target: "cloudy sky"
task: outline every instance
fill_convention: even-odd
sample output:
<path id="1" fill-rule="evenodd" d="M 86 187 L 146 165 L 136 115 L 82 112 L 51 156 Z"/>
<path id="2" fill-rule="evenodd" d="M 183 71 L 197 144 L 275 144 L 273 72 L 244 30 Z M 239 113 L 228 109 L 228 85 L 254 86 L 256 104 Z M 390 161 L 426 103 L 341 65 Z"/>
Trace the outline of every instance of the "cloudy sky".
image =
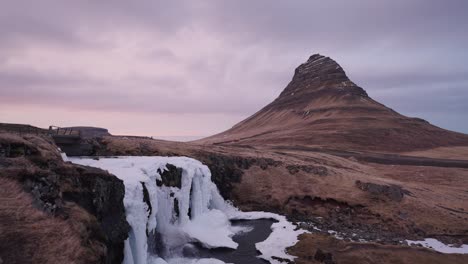
<path id="1" fill-rule="evenodd" d="M 160 136 L 205 136 L 225 130 L 256 111 L 276 97 L 289 82 L 296 67 L 314 53 L 330 56 L 342 65 L 351 79 L 366 90 L 371 97 L 404 114 L 424 118 L 439 126 L 468 134 L 468 0 L 401 0 L 383 1 L 368 0 L 346 1 L 273 1 L 269 0 L 229 1 L 210 0 L 202 1 L 130 1 L 124 0 L 102 1 L 87 0 L 75 1 L 20 1 L 0 0 L 0 122 L 27 123 L 43 127 L 50 126 L 89 125 L 109 128 L 111 133 Z"/>

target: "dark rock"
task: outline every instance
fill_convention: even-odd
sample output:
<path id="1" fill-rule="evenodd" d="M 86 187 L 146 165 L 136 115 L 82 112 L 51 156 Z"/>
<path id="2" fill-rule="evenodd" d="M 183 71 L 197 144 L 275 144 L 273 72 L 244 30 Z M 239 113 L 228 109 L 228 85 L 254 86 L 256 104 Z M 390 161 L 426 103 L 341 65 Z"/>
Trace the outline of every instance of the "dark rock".
<path id="1" fill-rule="evenodd" d="M 74 202 L 96 217 L 100 225 L 100 229 L 94 232 L 102 232 L 103 239 L 107 249 L 107 255 L 104 263 L 121 263 L 123 259 L 124 242 L 128 235 L 130 227 L 126 220 L 125 209 L 123 204 L 123 200 L 125 192 L 124 184 L 121 180 L 105 171 L 97 168 L 74 165 L 73 167 L 59 167 L 53 171 L 61 176 L 59 185 L 69 187 L 63 191 L 63 200 Z"/>
<path id="2" fill-rule="evenodd" d="M 305 195 L 307 196 L 295 196 L 288 199 L 287 206 L 295 208 L 288 216 L 294 221 L 301 222 L 301 228 L 307 229 L 311 232 L 328 234 L 327 230 L 333 230 L 339 233 L 339 235 L 345 239 L 350 239 L 356 241 L 363 239 L 367 241 L 371 241 L 392 244 L 396 241 L 401 241 L 402 236 L 408 239 L 419 239 L 425 236 L 416 233 L 417 228 L 413 227 L 410 222 L 406 227 L 388 218 L 384 218 L 379 214 L 374 213 L 364 206 L 357 204 L 353 205 L 343 201 L 339 201 L 332 199 L 326 199 Z M 303 211 L 304 208 L 313 211 Z M 321 231 L 314 229 L 318 227 Z"/>
<path id="3" fill-rule="evenodd" d="M 365 183 L 358 180 L 358 181 L 355 182 L 356 186 L 360 189 L 367 192 L 376 197 L 384 197 L 389 199 L 393 201 L 399 202 L 403 199 L 404 195 L 406 195 L 410 194 L 410 192 L 397 185 L 381 185 L 373 183 L 368 183 L 370 182 Z"/>
<path id="4" fill-rule="evenodd" d="M 339 96 L 344 94 L 354 97 L 358 97 L 367 98 L 368 96 L 365 90 L 350 81 L 342 67 L 337 62 L 330 58 L 319 54 L 314 54 L 307 61 L 296 68 L 292 81 L 287 86 L 276 100 L 267 107 L 279 109 L 301 109 L 307 106 L 312 99 L 320 97 L 327 94 L 333 94 Z M 310 110 L 300 114 L 303 116 L 310 114 Z M 320 89 L 327 84 L 327 89 Z"/>
<path id="5" fill-rule="evenodd" d="M 314 254 L 314 259 L 322 263 L 329 264 L 333 264 L 337 263 L 333 260 L 333 256 L 331 253 L 322 251 L 321 249 L 317 249 L 315 256 Z"/>
<path id="6" fill-rule="evenodd" d="M 174 198 L 174 212 L 176 217 L 179 218 L 180 212 L 179 207 L 179 203 L 177 198 Z M 190 213 L 189 214 L 190 216 Z"/>
<path id="7" fill-rule="evenodd" d="M 106 136 L 110 136 L 111 135 L 108 131 L 108 130 L 104 128 L 94 127 L 85 127 L 75 126 L 77 127 L 72 127 L 62 128 L 65 129 L 70 129 L 74 131 L 79 131 L 81 137 L 84 138 L 94 138 Z"/>
<path id="8" fill-rule="evenodd" d="M 95 138 L 77 138 L 74 140 L 58 140 L 57 137 L 54 137 L 55 142 L 60 149 L 69 156 L 90 156 L 97 155 L 101 147 L 99 141 Z"/>
<path id="9" fill-rule="evenodd" d="M 323 166 L 303 165 L 289 165 L 285 167 L 289 172 L 289 173 L 294 175 L 300 171 L 305 171 L 303 172 L 315 174 L 321 176 L 327 176 L 329 173 L 327 168 Z"/>
<path id="10" fill-rule="evenodd" d="M 35 206 L 40 209 L 46 212 L 51 214 L 60 213 L 62 208 L 63 202 L 61 198 L 60 188 L 58 182 L 56 175 L 52 174 L 49 175 L 45 174 L 37 174 L 29 176 L 25 175 L 26 180 L 23 183 L 27 191 L 31 193 L 34 199 Z"/>
<path id="11" fill-rule="evenodd" d="M 79 133 L 71 133 L 51 135 L 56 145 L 65 153 L 69 156 L 85 156 L 104 155 L 108 155 L 106 147 L 104 143 L 103 137 L 110 136 L 107 130 L 103 128 L 87 127 L 71 127 L 62 129 L 68 130 L 79 131 Z"/>
<path id="12" fill-rule="evenodd" d="M 299 172 L 300 171 L 299 166 L 293 165 L 289 165 L 286 167 L 290 174 L 294 175 L 295 174 Z"/>
<path id="13" fill-rule="evenodd" d="M 149 193 L 144 182 L 141 182 L 143 190 L 143 201 L 147 204 L 148 208 L 149 215 L 151 215 L 152 211 L 152 207 L 149 195 Z"/>
<path id="14" fill-rule="evenodd" d="M 212 176 L 212 180 L 217 186 L 222 196 L 226 199 L 231 199 L 231 194 L 234 184 L 241 182 L 242 175 L 244 174 L 244 170 L 248 170 L 253 166 L 259 166 L 262 170 L 266 170 L 270 166 L 276 167 L 282 164 L 282 162 L 267 158 L 258 158 L 235 156 L 231 156 L 204 152 L 200 152 L 193 156 L 201 161 L 209 167 Z"/>
<path id="15" fill-rule="evenodd" d="M 161 177 L 162 180 L 157 180 L 157 186 L 164 186 L 181 188 L 182 182 L 182 169 L 175 166 L 171 164 L 166 164 L 167 171 L 166 169 L 162 171 L 158 169 L 158 173 L 162 176 Z"/>
<path id="16" fill-rule="evenodd" d="M 203 155 L 203 161 L 209 168 L 211 172 L 213 181 L 217 186 L 219 190 L 221 195 L 225 198 L 230 198 L 231 192 L 234 184 L 240 182 L 243 174 L 243 170 L 239 168 L 239 164 L 243 169 L 250 167 L 250 163 L 246 161 L 242 162 L 234 157 L 225 156 L 221 155 L 209 154 L 207 156 Z"/>
<path id="17" fill-rule="evenodd" d="M 294 263 L 290 260 L 274 256 L 272 256 L 272 260 L 273 259 L 280 262 L 281 263 L 291 264 Z"/>

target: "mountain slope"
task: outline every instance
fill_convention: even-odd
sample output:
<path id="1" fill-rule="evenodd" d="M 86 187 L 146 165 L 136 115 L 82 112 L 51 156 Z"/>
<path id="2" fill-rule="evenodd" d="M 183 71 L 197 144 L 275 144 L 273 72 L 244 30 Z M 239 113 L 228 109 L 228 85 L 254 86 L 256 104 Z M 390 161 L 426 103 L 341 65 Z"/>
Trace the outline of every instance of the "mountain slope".
<path id="1" fill-rule="evenodd" d="M 295 71 L 294 77 L 278 98 L 250 117 L 224 132 L 196 142 L 204 144 L 288 145 L 304 145 L 318 147 L 396 152 L 426 149 L 443 146 L 468 145 L 468 135 L 449 131 L 436 127 L 421 119 L 406 117 L 381 104 L 369 97 L 365 90 L 358 86 L 349 79 L 341 66 L 329 57 L 315 54 L 305 63 L 299 66 Z"/>

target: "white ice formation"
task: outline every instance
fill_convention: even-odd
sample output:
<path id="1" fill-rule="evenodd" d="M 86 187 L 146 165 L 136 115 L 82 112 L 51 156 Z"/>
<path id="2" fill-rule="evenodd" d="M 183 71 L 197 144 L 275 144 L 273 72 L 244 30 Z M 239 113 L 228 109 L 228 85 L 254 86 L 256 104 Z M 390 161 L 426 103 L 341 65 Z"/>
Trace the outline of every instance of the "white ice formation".
<path id="1" fill-rule="evenodd" d="M 189 242 L 197 242 L 208 248 L 226 247 L 235 249 L 238 245 L 231 238 L 239 230 L 232 227 L 229 220 L 236 219 L 252 219 L 270 218 L 279 221 L 272 225 L 272 233 L 265 241 L 257 243 L 256 247 L 261 253 L 260 257 L 273 263 L 281 263 L 274 258 L 291 259 L 295 258 L 286 253 L 286 248 L 293 245 L 297 242 L 297 237 L 304 230 L 295 230 L 296 226 L 286 220 L 284 216 L 263 212 L 241 212 L 225 201 L 221 196 L 216 186 L 211 180 L 211 173 L 207 166 L 196 160 L 185 157 L 119 157 L 94 159 L 88 158 L 68 158 L 72 163 L 96 167 L 106 170 L 123 180 L 125 187 L 124 205 L 126 212 L 126 217 L 131 227 L 129 238 L 125 241 L 124 264 L 154 264 L 191 263 L 195 264 L 212 263 L 224 263 L 214 259 L 187 259 L 181 258 L 183 249 Z M 171 164 L 182 169 L 181 187 L 158 186 L 157 181 L 162 181 L 161 172 L 167 169 L 166 164 Z"/>

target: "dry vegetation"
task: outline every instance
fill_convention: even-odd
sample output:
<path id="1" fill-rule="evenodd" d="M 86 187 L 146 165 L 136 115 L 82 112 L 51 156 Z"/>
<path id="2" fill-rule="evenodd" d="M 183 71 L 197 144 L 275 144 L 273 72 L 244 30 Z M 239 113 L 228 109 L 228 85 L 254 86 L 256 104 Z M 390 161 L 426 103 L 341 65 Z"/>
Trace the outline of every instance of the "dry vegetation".
<path id="1" fill-rule="evenodd" d="M 297 264 L 317 264 L 321 263 L 330 264 L 388 264 L 414 264 L 418 263 L 429 264 L 463 264 L 468 263 L 468 256 L 455 254 L 443 254 L 428 250 L 427 249 L 385 245 L 370 243 L 359 243 L 342 241 L 329 236 L 309 234 L 301 235 L 299 243 L 293 248 L 289 249 L 289 253 L 298 256 Z"/>
<path id="2" fill-rule="evenodd" d="M 123 255 L 123 242 L 128 232 L 123 206 L 123 184 L 113 176 L 101 170 L 76 166 L 64 163 L 56 147 L 48 137 L 37 135 L 17 135 L 6 133 L 0 133 L 0 257 L 4 263 L 32 263 L 36 264 L 49 263 L 110 263 Z M 108 192 L 114 197 L 103 197 L 98 205 L 94 201 L 96 196 L 105 196 Z M 113 229 L 106 233 L 106 228 Z M 97 180 L 101 184 L 96 186 Z M 98 187 L 108 184 L 103 188 Z M 109 217 L 114 219 L 109 221 Z"/>
<path id="3" fill-rule="evenodd" d="M 30 264 L 43 263 L 57 264 L 70 263 L 96 263 L 98 259 L 88 257 L 94 255 L 87 252 L 92 248 L 85 247 L 82 243 L 79 230 L 80 226 L 73 226 L 68 222 L 56 217 L 52 217 L 33 206 L 33 202 L 31 196 L 23 191 L 22 187 L 16 182 L 12 180 L 0 177 L 0 257 L 7 263 Z M 71 215 L 71 217 L 82 217 L 86 215 L 78 210 Z"/>

